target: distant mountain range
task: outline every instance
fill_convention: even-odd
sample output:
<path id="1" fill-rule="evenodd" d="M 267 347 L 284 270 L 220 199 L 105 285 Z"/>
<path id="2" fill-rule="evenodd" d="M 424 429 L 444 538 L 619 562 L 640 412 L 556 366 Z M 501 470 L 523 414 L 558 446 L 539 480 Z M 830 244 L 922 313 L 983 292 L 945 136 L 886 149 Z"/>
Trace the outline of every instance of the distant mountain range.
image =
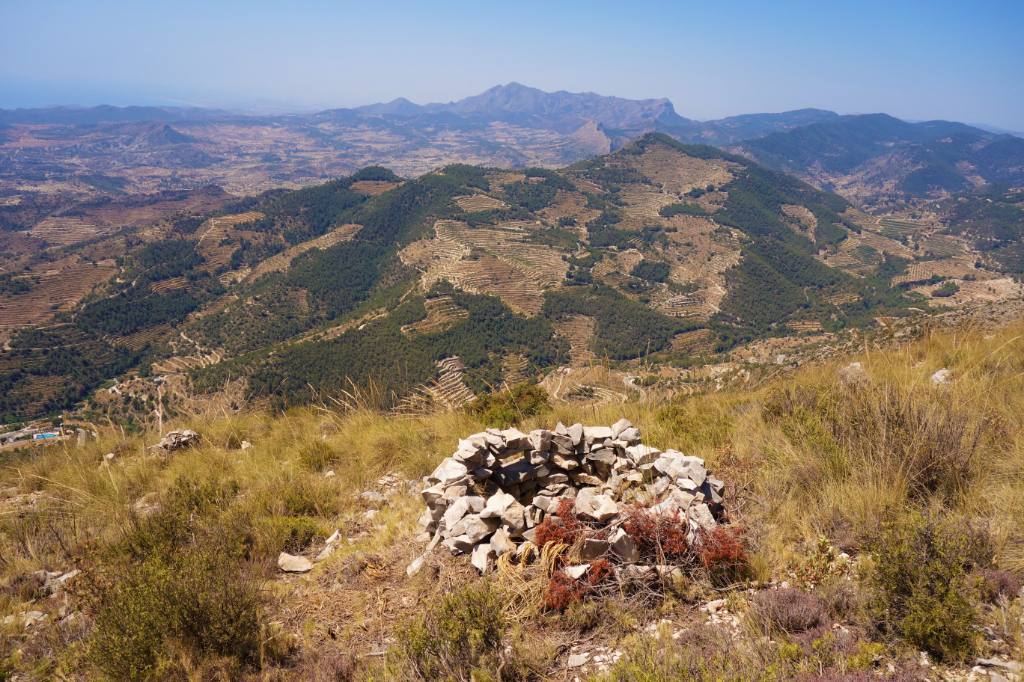
<path id="1" fill-rule="evenodd" d="M 147 107 L 110 107 L 0 110 L 0 193 L 5 181 L 23 187 L 26 177 L 72 185 L 79 176 L 111 175 L 130 191 L 175 190 L 214 182 L 233 192 L 249 194 L 274 187 L 308 185 L 376 163 L 410 177 L 451 162 L 511 167 L 555 167 L 613 151 L 648 132 L 663 132 L 683 142 L 717 145 L 837 192 L 863 206 L 919 198 L 932 199 L 991 184 L 1024 185 L 1024 139 L 959 123 L 940 121 L 911 123 L 882 114 L 845 116 L 819 109 L 742 115 L 702 122 L 679 115 L 668 99 L 633 100 L 590 93 L 547 92 L 512 82 L 457 101 L 422 105 L 400 98 L 384 103 L 305 114 L 257 116 L 212 109 Z"/>
<path id="2" fill-rule="evenodd" d="M 293 122 L 297 120 L 334 121 L 382 120 L 404 125 L 443 126 L 465 129 L 488 126 L 496 122 L 568 133 L 596 123 L 609 137 L 630 139 L 650 131 L 669 132 L 681 139 L 719 144 L 743 140 L 837 118 L 836 112 L 814 109 L 804 109 L 779 113 L 749 114 L 702 122 L 680 116 L 666 98 L 634 100 L 591 93 L 547 92 L 514 82 L 493 87 L 478 95 L 447 103 L 416 104 L 405 98 L 357 107 L 326 110 L 309 115 L 262 116 L 241 114 L 215 109 L 138 106 L 123 107 L 103 106 L 86 108 L 62 107 L 31 109 L 0 110 L 0 125 L 21 123 L 69 125 L 158 121 L 172 123 L 237 120 L 255 123 L 272 120 Z"/>

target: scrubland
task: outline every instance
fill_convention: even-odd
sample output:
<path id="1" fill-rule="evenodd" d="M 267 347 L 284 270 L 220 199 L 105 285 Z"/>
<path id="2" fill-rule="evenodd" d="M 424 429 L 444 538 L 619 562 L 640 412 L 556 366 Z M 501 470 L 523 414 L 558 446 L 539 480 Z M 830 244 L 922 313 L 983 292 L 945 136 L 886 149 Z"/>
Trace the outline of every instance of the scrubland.
<path id="1" fill-rule="evenodd" d="M 351 400 L 346 410 L 315 406 L 281 413 L 239 413 L 181 423 L 203 435 L 202 446 L 162 456 L 147 449 L 159 436 L 107 430 L 94 442 L 3 454 L 0 465 L 0 620 L 0 679 L 187 679 L 718 680 L 967 679 L 978 658 L 1001 660 L 1000 675 L 1013 677 L 1012 661 L 1024 661 L 1024 607 L 1020 593 L 1024 564 L 1024 323 L 997 330 L 966 329 L 931 333 L 905 346 L 799 370 L 757 386 L 741 386 L 664 403 L 636 402 L 587 408 L 525 400 L 489 401 L 487 413 L 469 410 L 398 418 L 373 409 L 373 399 Z M 624 416 L 641 428 L 645 443 L 697 455 L 725 482 L 730 525 L 744 544 L 726 580 L 701 568 L 634 591 L 607 584 L 556 604 L 548 598 L 554 566 L 579 548 L 547 545 L 536 562 L 503 561 L 494 574 L 480 578 L 466 559 L 435 550 L 422 571 L 409 578 L 404 569 L 422 550 L 416 520 L 422 510 L 415 483 L 455 448 L 459 437 L 505 421 L 527 430 L 557 423 L 609 424 Z M 275 563 L 280 551 L 314 557 L 336 529 L 342 540 L 306 575 L 282 574 Z M 58 586 L 38 570 L 61 575 L 80 570 Z M 930 378 L 941 368 L 951 370 L 944 384 Z"/>

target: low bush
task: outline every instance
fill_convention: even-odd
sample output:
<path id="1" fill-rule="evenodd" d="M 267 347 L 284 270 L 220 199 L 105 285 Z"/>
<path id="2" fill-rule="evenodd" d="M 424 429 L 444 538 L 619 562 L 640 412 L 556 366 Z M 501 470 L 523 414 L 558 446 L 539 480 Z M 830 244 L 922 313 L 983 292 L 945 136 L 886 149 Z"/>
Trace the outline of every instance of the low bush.
<path id="1" fill-rule="evenodd" d="M 579 579 L 573 579 L 561 570 L 554 571 L 545 589 L 544 598 L 544 609 L 551 611 L 563 611 L 571 605 L 578 603 L 597 593 L 600 587 L 615 573 L 611 563 L 603 558 L 591 562 L 587 573 Z"/>
<path id="2" fill-rule="evenodd" d="M 400 650 L 411 674 L 420 679 L 429 680 L 470 680 L 500 669 L 507 627 L 503 604 L 497 591 L 488 583 L 474 583 L 445 596 L 437 607 L 431 609 L 404 627 L 398 637 Z"/>
<path id="3" fill-rule="evenodd" d="M 144 519 L 133 519 L 116 542 L 89 550 L 84 572 L 71 588 L 93 626 L 84 649 L 84 660 L 95 670 L 112 679 L 160 679 L 186 676 L 185 663 L 214 666 L 226 677 L 257 666 L 266 654 L 264 613 L 265 603 L 256 567 L 249 559 L 254 537 L 242 520 L 225 512 L 238 493 L 237 483 L 214 480 L 201 483 L 185 477 L 177 479 L 162 498 L 162 509 Z"/>
<path id="4" fill-rule="evenodd" d="M 338 511 L 340 502 L 336 488 L 331 484 L 329 479 L 287 472 L 282 474 L 267 490 L 262 500 L 262 506 L 266 513 L 293 516 L 330 516 Z"/>
<path id="5" fill-rule="evenodd" d="M 661 632 L 656 636 L 643 636 L 626 640 L 622 657 L 604 673 L 593 678 L 599 682 L 666 682 L 680 680 L 699 682 L 787 682 L 795 680 L 801 682 L 865 682 L 882 679 L 903 682 L 925 679 L 915 671 L 898 668 L 884 676 L 879 676 L 878 671 L 863 667 L 862 654 L 847 655 L 842 645 L 832 633 L 827 633 L 803 647 L 794 642 L 774 640 L 764 637 L 753 640 L 737 637 L 717 628 L 698 627 L 673 633 Z M 878 649 L 867 649 L 868 659 L 872 664 Z"/>
<path id="6" fill-rule="evenodd" d="M 180 549 L 171 554 L 155 554 L 144 560 L 119 563 L 85 574 L 83 595 L 94 625 L 87 647 L 86 658 L 93 667 L 113 679 L 153 679 L 181 675 L 179 653 L 187 652 L 193 660 L 216 658 L 232 671 L 259 663 L 263 628 L 262 616 L 264 603 L 258 583 L 243 563 L 228 554 L 219 543 L 211 543 Z"/>
<path id="7" fill-rule="evenodd" d="M 964 660 L 974 651 L 976 612 L 971 600 L 968 573 L 971 538 L 959 527 L 946 520 L 915 514 L 907 519 L 888 524 L 874 551 L 875 565 L 872 580 L 876 593 L 873 609 L 874 617 L 883 631 L 897 634 L 943 661 Z"/>
<path id="8" fill-rule="evenodd" d="M 271 557 L 282 551 L 294 554 L 302 553 L 312 544 L 315 539 L 325 537 L 321 524 L 315 519 L 305 516 L 292 517 L 286 516 L 276 516 L 260 519 L 257 524 L 257 529 L 259 540 L 257 549 L 260 554 Z"/>
<path id="9" fill-rule="evenodd" d="M 586 535 L 591 530 L 580 521 L 574 512 L 573 501 L 567 498 L 562 498 L 559 502 L 554 515 L 548 515 L 537 527 L 535 537 L 535 544 L 541 548 L 550 543 L 571 545 Z"/>
<path id="10" fill-rule="evenodd" d="M 791 385 L 775 391 L 766 398 L 763 413 L 766 422 L 779 426 L 791 442 L 813 443 L 814 448 L 800 465 L 817 479 L 838 480 L 866 472 L 884 471 L 887 479 L 906 487 L 908 496 L 918 500 L 937 495 L 952 501 L 960 497 L 974 477 L 981 452 L 987 448 L 999 450 L 1005 447 L 999 436 L 999 421 L 980 408 L 949 400 L 930 391 L 894 382 L 862 384 L 854 391 L 838 383 L 831 385 Z"/>
<path id="11" fill-rule="evenodd" d="M 767 631 L 780 631 L 787 634 L 797 634 L 826 625 L 828 620 L 825 606 L 821 599 L 804 591 L 792 588 L 762 591 L 752 599 L 752 613 L 755 619 Z"/>
<path id="12" fill-rule="evenodd" d="M 486 424 L 504 427 L 515 425 L 528 418 L 550 410 L 550 406 L 547 393 L 541 388 L 533 384 L 523 383 L 515 386 L 510 389 L 481 396 L 471 403 L 469 407 L 470 412 L 478 417 Z"/>
<path id="13" fill-rule="evenodd" d="M 316 472 L 320 472 L 327 468 L 338 460 L 338 454 L 332 447 L 322 440 L 314 440 L 300 447 L 298 452 L 300 461 L 310 470 Z"/>
<path id="14" fill-rule="evenodd" d="M 1019 576 L 1009 571 L 990 568 L 981 568 L 974 572 L 982 597 L 986 602 L 993 603 L 1000 598 L 1012 599 L 1020 595 L 1024 582 Z"/>

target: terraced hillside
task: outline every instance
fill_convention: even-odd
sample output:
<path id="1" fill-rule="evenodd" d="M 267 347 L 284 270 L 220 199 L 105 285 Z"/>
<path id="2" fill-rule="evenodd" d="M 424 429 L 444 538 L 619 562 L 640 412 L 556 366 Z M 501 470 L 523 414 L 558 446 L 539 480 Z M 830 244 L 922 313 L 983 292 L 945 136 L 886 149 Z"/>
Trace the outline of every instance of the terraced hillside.
<path id="1" fill-rule="evenodd" d="M 598 390 L 637 390 L 626 378 L 640 365 L 682 366 L 761 338 L 830 334 L 942 300 L 921 287 L 943 282 L 994 281 L 999 275 L 976 262 L 970 239 L 947 234 L 939 221 L 880 220 L 857 211 L 841 198 L 710 147 L 683 145 L 666 136 L 652 133 L 616 152 L 555 171 L 533 167 L 517 172 L 456 164 L 405 182 L 380 167 L 303 190 L 273 192 L 229 205 L 213 215 L 192 216 L 150 229 L 150 240 L 137 237 L 109 283 L 97 277 L 93 294 L 67 308 L 51 342 L 74 360 L 35 362 L 28 375 L 10 372 L 2 378 L 14 388 L 46 382 L 65 387 L 29 412 L 70 406 L 101 381 L 125 370 L 178 377 L 202 393 L 243 382 L 249 399 L 287 405 L 336 396 L 354 386 L 372 386 L 380 406 L 411 411 L 460 405 L 472 396 L 513 382 L 538 380 L 560 366 L 610 365 L 619 375 L 559 391 L 577 401 Z M 71 381 L 61 372 L 87 361 L 98 343 L 120 350 L 80 380 Z M 1016 289 L 997 285 L 961 288 L 962 296 L 990 300 Z M 27 352 L 25 332 L 17 332 L 6 353 Z M 904 228 L 912 232 L 893 240 L 886 232 Z M 20 415 L 22 398 L 5 408 Z"/>

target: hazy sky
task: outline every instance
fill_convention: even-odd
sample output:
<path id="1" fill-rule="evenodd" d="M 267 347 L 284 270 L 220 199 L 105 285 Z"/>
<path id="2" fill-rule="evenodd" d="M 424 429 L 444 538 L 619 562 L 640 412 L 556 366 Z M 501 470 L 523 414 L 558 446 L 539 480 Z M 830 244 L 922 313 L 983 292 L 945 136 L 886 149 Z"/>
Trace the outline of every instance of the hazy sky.
<path id="1" fill-rule="evenodd" d="M 148 103 L 295 110 L 356 105 L 404 96 L 418 102 L 455 100 L 503 82 L 517 81 L 547 90 L 591 91 L 634 98 L 669 97 L 682 115 L 700 119 L 811 106 L 849 113 L 883 111 L 909 119 L 944 118 L 1024 130 L 1024 0 L 807 2 L 703 0 L 699 2 L 537 2 L 518 0 L 511 2 L 380 2 L 129 0 L 92 1 L 0 0 L 0 107 L 59 104 Z"/>

